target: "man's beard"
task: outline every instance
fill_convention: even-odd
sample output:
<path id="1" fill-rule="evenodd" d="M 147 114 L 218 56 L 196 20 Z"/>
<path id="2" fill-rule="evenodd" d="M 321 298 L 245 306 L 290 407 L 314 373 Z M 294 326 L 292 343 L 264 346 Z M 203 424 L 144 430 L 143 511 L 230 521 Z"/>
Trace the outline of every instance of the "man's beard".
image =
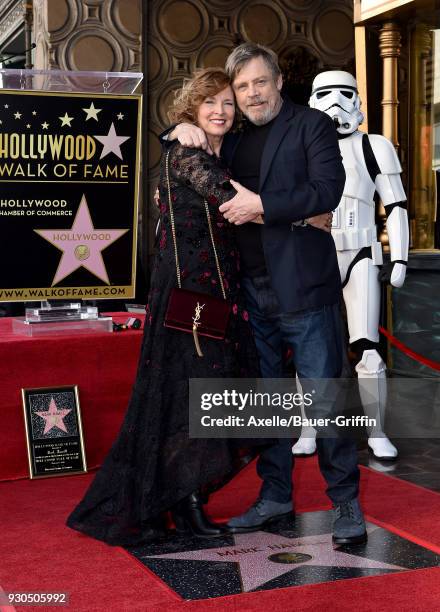
<path id="1" fill-rule="evenodd" d="M 256 117 L 252 117 L 249 112 L 248 108 L 244 111 L 242 111 L 243 113 L 250 122 L 257 126 L 261 126 L 266 124 L 270 122 L 278 113 L 276 107 L 272 108 L 269 105 L 263 110 L 256 111 L 260 114 Z"/>

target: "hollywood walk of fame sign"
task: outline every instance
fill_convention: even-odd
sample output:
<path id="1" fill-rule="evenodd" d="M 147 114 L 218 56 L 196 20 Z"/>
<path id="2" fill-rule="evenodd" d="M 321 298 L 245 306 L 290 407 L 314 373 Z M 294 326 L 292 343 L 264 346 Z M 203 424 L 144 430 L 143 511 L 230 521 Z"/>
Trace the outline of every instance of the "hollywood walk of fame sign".
<path id="1" fill-rule="evenodd" d="M 265 530 L 247 534 L 236 534 L 202 541 L 192 537 L 171 535 L 159 541 L 139 547 L 128 549 L 131 553 L 185 599 L 201 599 L 324 582 L 407 571 L 424 567 L 437 567 L 440 561 L 440 556 L 435 553 L 371 523 L 367 523 L 368 543 L 359 545 L 334 547 L 332 543 L 332 513 L 327 511 L 300 513 L 294 518 L 284 518 L 272 524 L 269 531 Z"/>
<path id="2" fill-rule="evenodd" d="M 139 182 L 141 97 L 137 95 L 116 95 L 112 93 L 58 93 L 46 91 L 19 91 L 3 89 L 0 94 L 0 219 L 2 230 L 0 245 L 0 302 L 128 298 L 134 296 Z"/>
<path id="3" fill-rule="evenodd" d="M 22 393 L 29 467 L 31 478 L 54 476 L 82 473 L 87 471 L 84 443 L 77 386 L 64 387 L 23 389 Z"/>

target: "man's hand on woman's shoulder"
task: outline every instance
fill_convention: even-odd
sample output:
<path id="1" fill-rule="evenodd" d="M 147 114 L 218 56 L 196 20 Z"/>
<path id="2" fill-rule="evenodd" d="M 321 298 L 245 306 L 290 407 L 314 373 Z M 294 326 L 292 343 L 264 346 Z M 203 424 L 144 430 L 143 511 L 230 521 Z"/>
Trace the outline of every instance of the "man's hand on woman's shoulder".
<path id="1" fill-rule="evenodd" d="M 207 153 L 212 154 L 212 150 L 209 144 L 205 133 L 201 128 L 189 123 L 180 123 L 170 133 L 167 140 L 173 140 L 177 139 L 182 146 L 193 148 L 200 148 L 206 151 Z"/>

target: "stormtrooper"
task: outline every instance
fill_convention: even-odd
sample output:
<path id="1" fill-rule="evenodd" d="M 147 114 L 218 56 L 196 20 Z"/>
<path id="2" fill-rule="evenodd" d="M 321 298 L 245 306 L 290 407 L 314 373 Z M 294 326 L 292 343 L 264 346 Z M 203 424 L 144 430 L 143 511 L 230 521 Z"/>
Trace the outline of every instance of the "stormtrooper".
<path id="1" fill-rule="evenodd" d="M 368 445 L 378 459 L 394 459 L 397 455 L 397 450 L 383 432 L 383 426 L 386 401 L 386 366 L 377 350 L 379 339 L 380 281 L 389 282 L 395 287 L 400 287 L 404 284 L 408 255 L 409 237 L 406 198 L 400 176 L 402 170 L 394 147 L 390 141 L 381 135 L 361 133 L 358 129 L 364 118 L 360 109 L 361 103 L 358 93 L 356 79 L 345 71 L 325 71 L 314 79 L 309 105 L 326 113 L 333 119 L 338 135 L 340 148 L 346 175 L 346 182 L 341 200 L 333 215 L 332 232 L 336 247 L 347 314 L 350 346 L 356 355 L 357 364 L 355 368 L 357 373 L 361 400 L 366 416 L 376 420 L 376 425 L 368 430 Z M 384 205 L 387 216 L 386 224 L 390 249 L 390 263 L 383 267 L 381 243 L 377 239 L 374 195 L 377 191 Z M 316 431 L 310 427 L 302 429 L 301 437 L 291 450 L 295 455 L 312 454 L 316 449 Z"/>

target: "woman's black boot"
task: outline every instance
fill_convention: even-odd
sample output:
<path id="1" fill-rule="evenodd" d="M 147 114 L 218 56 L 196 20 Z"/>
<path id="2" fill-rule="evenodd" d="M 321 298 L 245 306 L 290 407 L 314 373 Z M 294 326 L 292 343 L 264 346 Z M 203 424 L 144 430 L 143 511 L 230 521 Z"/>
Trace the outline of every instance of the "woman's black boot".
<path id="1" fill-rule="evenodd" d="M 173 519 L 178 533 L 190 533 L 196 537 L 205 538 L 219 537 L 229 533 L 226 527 L 209 521 L 204 512 L 200 495 L 198 492 L 194 492 L 182 500 L 174 509 L 172 513 Z"/>

